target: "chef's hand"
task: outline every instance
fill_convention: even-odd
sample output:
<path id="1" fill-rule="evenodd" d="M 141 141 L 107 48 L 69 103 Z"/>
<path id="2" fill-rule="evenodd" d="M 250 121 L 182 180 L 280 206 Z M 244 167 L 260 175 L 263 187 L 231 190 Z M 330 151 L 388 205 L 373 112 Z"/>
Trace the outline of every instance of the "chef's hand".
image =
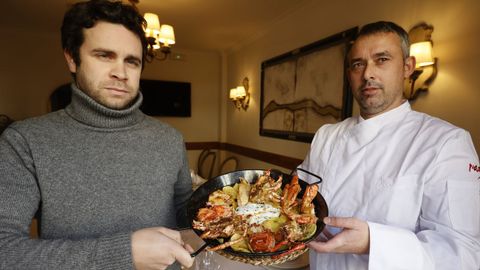
<path id="1" fill-rule="evenodd" d="M 324 230 L 324 235 L 329 239 L 325 242 L 317 241 L 313 241 L 308 244 L 310 248 L 320 253 L 342 253 L 363 254 L 367 254 L 369 251 L 369 230 L 368 223 L 357 218 L 327 217 L 323 220 L 326 225 L 342 228 L 343 230 L 335 236 L 329 235 L 328 231 Z"/>
<path id="2" fill-rule="evenodd" d="M 192 266 L 194 260 L 189 254 L 194 251 L 189 245 L 184 243 L 179 232 L 177 231 L 162 227 L 155 227 L 151 228 L 141 229 L 132 233 L 132 255 L 134 266 L 136 270 L 150 270 L 165 269 L 176 261 L 185 267 L 189 267 Z"/>

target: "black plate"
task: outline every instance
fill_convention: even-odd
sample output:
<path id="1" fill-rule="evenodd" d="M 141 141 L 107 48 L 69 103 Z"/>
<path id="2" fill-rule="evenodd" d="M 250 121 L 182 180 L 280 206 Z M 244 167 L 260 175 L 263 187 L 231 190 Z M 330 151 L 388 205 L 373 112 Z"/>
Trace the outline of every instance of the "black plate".
<path id="1" fill-rule="evenodd" d="M 192 195 L 188 204 L 187 212 L 189 224 L 192 224 L 199 209 L 205 207 L 208 200 L 209 194 L 226 186 L 232 186 L 236 183 L 240 182 L 240 177 L 244 178 L 251 183 L 254 183 L 258 178 L 260 176 L 264 174 L 265 170 L 257 169 L 251 169 L 247 170 L 240 170 L 221 175 L 209 180 L 198 188 Z M 315 208 L 315 213 L 318 219 L 317 224 L 317 229 L 314 235 L 302 242 L 306 243 L 316 238 L 323 229 L 325 225 L 322 221 L 324 217 L 328 216 L 328 208 L 324 199 L 319 192 L 317 194 L 313 201 Z M 269 256 L 281 254 L 289 250 L 286 250 L 273 252 L 255 253 L 237 252 L 230 248 L 222 250 L 233 255 L 250 257 L 255 256 Z M 272 171 L 271 176 L 276 180 L 281 173 L 282 176 L 282 188 L 291 181 L 292 176 L 278 171 Z M 299 178 L 299 183 L 302 189 L 297 197 L 301 198 L 308 183 L 300 179 Z M 211 246 L 217 246 L 220 243 L 215 239 L 205 239 L 203 240 Z M 194 231 L 199 237 L 204 232 L 202 231 L 193 229 Z"/>

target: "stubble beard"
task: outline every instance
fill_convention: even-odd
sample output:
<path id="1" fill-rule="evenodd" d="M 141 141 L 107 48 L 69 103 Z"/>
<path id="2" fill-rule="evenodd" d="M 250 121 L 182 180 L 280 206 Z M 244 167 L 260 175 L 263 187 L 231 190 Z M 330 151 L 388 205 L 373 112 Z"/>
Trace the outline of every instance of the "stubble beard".
<path id="1" fill-rule="evenodd" d="M 359 104 L 362 112 L 367 115 L 374 115 L 381 112 L 388 106 L 387 101 L 386 93 L 384 89 L 384 85 L 380 83 L 373 81 L 365 81 L 357 90 L 357 101 Z M 373 95 L 364 95 L 362 90 L 366 87 L 370 87 L 372 86 L 376 87 L 379 91 Z"/>
<path id="2" fill-rule="evenodd" d="M 96 86 L 94 82 L 84 79 L 86 78 L 77 72 L 76 81 L 77 87 L 95 101 L 100 104 L 110 109 L 116 110 L 120 110 L 124 109 L 128 107 L 132 104 L 136 97 L 137 96 L 130 96 L 126 99 L 120 99 L 122 98 L 115 99 L 111 97 L 109 99 L 106 92 L 109 91 L 104 88 L 108 85 L 110 86 L 114 83 L 100 82 Z M 132 93 L 132 89 L 128 89 L 128 85 L 125 85 L 130 93 Z"/>
<path id="3" fill-rule="evenodd" d="M 384 97 L 385 94 L 382 89 L 382 92 L 373 96 L 361 96 L 360 99 L 359 103 L 361 108 L 361 111 L 368 115 L 374 115 L 379 113 L 383 111 L 386 107 L 386 100 Z"/>
<path id="4" fill-rule="evenodd" d="M 390 106 L 398 101 L 397 96 L 396 98 L 395 92 L 388 91 L 388 92 L 385 91 L 383 86 L 379 87 L 380 91 L 374 95 L 370 96 L 366 96 L 361 94 L 357 99 L 361 109 L 362 116 L 374 116 L 382 113 L 387 111 Z M 399 100 L 403 100 L 401 96 Z"/>

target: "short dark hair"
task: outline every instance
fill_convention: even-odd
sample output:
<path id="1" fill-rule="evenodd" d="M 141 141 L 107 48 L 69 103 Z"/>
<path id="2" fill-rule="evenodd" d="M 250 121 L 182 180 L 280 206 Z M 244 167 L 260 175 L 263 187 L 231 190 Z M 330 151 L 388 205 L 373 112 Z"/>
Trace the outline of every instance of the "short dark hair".
<path id="1" fill-rule="evenodd" d="M 146 23 L 145 19 L 139 14 L 135 7 L 129 5 L 123 4 L 119 1 L 114 2 L 106 0 L 92 0 L 85 2 L 74 3 L 65 14 L 61 28 L 61 37 L 63 49 L 71 55 L 77 66 L 81 63 L 79 50 L 84 41 L 84 36 L 83 29 L 93 28 L 98 21 L 103 21 L 122 25 L 134 33 L 140 40 L 142 44 L 142 69 L 147 51 L 147 41 L 144 30 Z"/>
<path id="2" fill-rule="evenodd" d="M 361 38 L 359 37 L 380 33 L 392 33 L 397 34 L 401 41 L 401 47 L 403 54 L 404 58 L 409 57 L 409 48 L 410 44 L 408 34 L 403 28 L 396 24 L 392 22 L 386 21 L 380 21 L 368 24 L 367 24 L 362 27 L 358 33 L 356 39 Z"/>

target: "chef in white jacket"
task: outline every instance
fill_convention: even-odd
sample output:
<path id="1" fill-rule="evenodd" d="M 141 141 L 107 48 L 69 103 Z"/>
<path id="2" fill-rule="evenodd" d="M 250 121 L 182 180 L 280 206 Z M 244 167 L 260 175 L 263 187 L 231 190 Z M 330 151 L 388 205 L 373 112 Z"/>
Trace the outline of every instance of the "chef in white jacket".
<path id="1" fill-rule="evenodd" d="M 376 22 L 363 27 L 347 56 L 347 73 L 353 94 L 360 107 L 360 116 L 349 118 L 340 123 L 322 126 L 316 133 L 309 152 L 301 167 L 323 177 L 324 181 L 319 190 L 326 200 L 329 207 L 329 216 L 323 221 L 328 225 L 321 237 L 310 244 L 310 269 L 328 270 L 355 269 L 386 270 L 390 269 L 423 270 L 444 270 L 480 269 L 480 170 L 478 158 L 469 133 L 444 121 L 413 110 L 403 96 L 404 80 L 414 71 L 415 59 L 409 56 L 408 35 L 402 28 L 392 22 Z M 299 171 L 300 178 L 312 182 L 317 180 Z"/>

